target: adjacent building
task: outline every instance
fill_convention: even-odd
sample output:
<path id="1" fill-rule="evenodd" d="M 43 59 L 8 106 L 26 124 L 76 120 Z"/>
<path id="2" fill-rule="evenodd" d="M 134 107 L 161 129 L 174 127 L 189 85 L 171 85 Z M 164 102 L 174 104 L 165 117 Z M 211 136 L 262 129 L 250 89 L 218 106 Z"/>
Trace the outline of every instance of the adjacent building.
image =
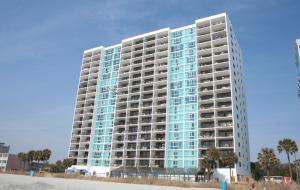
<path id="1" fill-rule="evenodd" d="M 9 145 L 5 145 L 5 143 L 0 143 L 0 171 L 6 171 L 7 161 L 8 161 L 9 153 L 10 146 Z"/>
<path id="2" fill-rule="evenodd" d="M 6 170 L 7 171 L 11 172 L 12 171 L 20 171 L 24 169 L 24 171 L 27 167 L 28 163 L 24 163 L 20 160 L 16 154 L 9 154 L 7 161 Z M 25 164 L 26 166 L 23 165 Z"/>
<path id="3" fill-rule="evenodd" d="M 101 46 L 84 51 L 81 70 L 69 150 L 69 157 L 75 161 L 76 167 L 86 169 L 98 175 L 128 175 L 135 174 L 164 176 L 169 174 L 188 175 L 194 176 L 201 167 L 201 162 L 209 147 L 216 147 L 222 152 L 233 151 L 237 154 L 239 161 L 232 170 L 234 176 L 250 176 L 250 163 L 247 116 L 246 104 L 243 74 L 243 60 L 241 50 L 227 14 L 224 13 L 196 20 L 193 24 L 175 29 L 166 28 L 125 39 L 119 44 L 108 47 Z M 229 168 L 223 168 L 220 163 L 218 171 L 219 176 L 229 176 Z"/>
<path id="4" fill-rule="evenodd" d="M 300 97 L 300 39 L 297 39 L 296 42 L 296 63 L 298 70 L 298 94 Z"/>

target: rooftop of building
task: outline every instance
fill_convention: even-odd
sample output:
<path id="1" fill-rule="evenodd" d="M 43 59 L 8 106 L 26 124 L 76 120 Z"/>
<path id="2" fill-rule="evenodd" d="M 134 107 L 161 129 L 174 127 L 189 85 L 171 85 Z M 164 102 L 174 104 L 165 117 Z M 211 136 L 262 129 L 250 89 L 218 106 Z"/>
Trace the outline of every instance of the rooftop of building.
<path id="1" fill-rule="evenodd" d="M 228 17 L 227 13 L 225 12 L 223 13 L 222 13 L 206 17 L 195 20 L 195 23 L 193 24 L 181 27 L 172 29 L 168 27 L 160 29 L 134 36 L 123 39 L 122 42 L 130 41 L 136 39 L 140 38 L 154 34 L 161 32 L 165 32 L 170 30 L 173 31 L 183 30 L 184 29 L 193 27 L 196 24 L 203 21 L 215 19 L 221 17 Z M 115 45 L 114 45 L 106 47 L 100 46 L 93 48 L 85 50 L 84 49 L 84 53 L 86 53 L 101 49 L 102 48 L 109 49 L 117 46 L 121 46 L 121 44 L 117 44 Z"/>
<path id="2" fill-rule="evenodd" d="M 5 143 L 0 143 L 0 153 L 8 153 L 9 151 L 10 146 L 9 145 L 5 145 Z"/>

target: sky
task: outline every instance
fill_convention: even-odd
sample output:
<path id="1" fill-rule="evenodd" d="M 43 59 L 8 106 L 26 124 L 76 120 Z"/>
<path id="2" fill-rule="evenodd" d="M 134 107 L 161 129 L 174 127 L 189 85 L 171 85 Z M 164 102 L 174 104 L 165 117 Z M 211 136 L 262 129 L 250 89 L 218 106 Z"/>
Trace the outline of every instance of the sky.
<path id="1" fill-rule="evenodd" d="M 0 141 L 11 145 L 11 153 L 36 149 L 50 148 L 53 153 L 50 161 L 66 158 L 70 139 L 75 102 L 83 51 L 100 45 L 108 46 L 120 43 L 122 39 L 167 27 L 174 28 L 192 24 L 197 19 L 225 12 L 228 13 L 243 53 L 248 116 L 251 160 L 255 161 L 258 153 L 262 147 L 270 147 L 276 149 L 279 140 L 283 138 L 290 138 L 296 141 L 300 150 L 300 99 L 297 95 L 297 71 L 295 63 L 295 40 L 300 37 L 300 25 L 298 20 L 300 16 L 300 0 L 248 0 L 242 1 L 194 0 L 133 0 L 129 1 L 121 0 L 96 1 L 70 0 L 61 1 L 57 0 L 46 1 L 32 0 L 10 0 L 0 2 L 0 85 L 1 89 L 0 98 Z M 285 162 L 285 157 L 282 153 L 279 157 Z"/>

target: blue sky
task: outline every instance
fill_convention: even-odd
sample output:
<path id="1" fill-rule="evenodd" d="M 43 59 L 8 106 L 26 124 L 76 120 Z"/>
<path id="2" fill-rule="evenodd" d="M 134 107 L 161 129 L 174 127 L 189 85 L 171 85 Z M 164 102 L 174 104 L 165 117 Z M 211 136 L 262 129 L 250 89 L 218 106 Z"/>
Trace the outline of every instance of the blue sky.
<path id="1" fill-rule="evenodd" d="M 286 137 L 295 139 L 300 148 L 300 99 L 297 95 L 296 90 L 297 71 L 294 63 L 295 45 L 295 39 L 300 37 L 299 11 L 300 1 L 280 0 L 270 0 L 234 1 L 216 1 L 207 0 L 183 1 L 168 0 L 97 1 L 69 0 L 63 1 L 11 0 L 0 2 L 0 85 L 1 89 L 0 98 L 0 141 L 10 144 L 12 153 L 48 147 L 53 150 L 52 161 L 66 157 L 69 141 L 82 55 L 83 50 L 102 45 L 107 46 L 119 43 L 122 39 L 166 27 L 174 28 L 190 24 L 196 19 L 224 12 L 229 14 L 243 52 L 245 68 L 246 94 L 247 98 L 251 152 L 251 160 L 256 160 L 257 154 L 261 147 L 271 147 L 275 148 L 279 139 Z"/>

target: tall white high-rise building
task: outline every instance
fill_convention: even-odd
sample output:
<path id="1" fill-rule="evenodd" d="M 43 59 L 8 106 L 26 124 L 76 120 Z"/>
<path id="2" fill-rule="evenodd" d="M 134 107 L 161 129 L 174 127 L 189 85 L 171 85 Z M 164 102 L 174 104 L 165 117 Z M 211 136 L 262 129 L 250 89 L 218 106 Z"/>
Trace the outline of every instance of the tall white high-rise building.
<path id="1" fill-rule="evenodd" d="M 7 163 L 9 155 L 9 152 L 10 146 L 6 145 L 5 144 L 0 142 L 0 171 L 3 172 L 6 170 Z"/>
<path id="2" fill-rule="evenodd" d="M 108 47 L 101 46 L 84 51 L 69 152 L 69 158 L 74 160 L 77 168 L 85 168 L 91 172 L 100 175 L 119 175 L 124 174 L 161 175 L 170 173 L 181 175 L 193 175 L 202 168 L 201 163 L 206 154 L 208 148 L 215 147 L 222 152 L 234 151 L 238 157 L 238 162 L 232 170 L 234 176 L 250 176 L 250 163 L 248 130 L 243 73 L 243 64 L 241 51 L 230 21 L 226 13 L 196 20 L 193 24 L 175 29 L 166 28 L 159 30 L 125 39 L 119 44 Z M 220 164 L 215 176 L 229 176 L 229 170 Z"/>
<path id="3" fill-rule="evenodd" d="M 298 94 L 300 97 L 300 39 L 297 39 L 296 42 L 296 63 L 298 70 Z"/>

